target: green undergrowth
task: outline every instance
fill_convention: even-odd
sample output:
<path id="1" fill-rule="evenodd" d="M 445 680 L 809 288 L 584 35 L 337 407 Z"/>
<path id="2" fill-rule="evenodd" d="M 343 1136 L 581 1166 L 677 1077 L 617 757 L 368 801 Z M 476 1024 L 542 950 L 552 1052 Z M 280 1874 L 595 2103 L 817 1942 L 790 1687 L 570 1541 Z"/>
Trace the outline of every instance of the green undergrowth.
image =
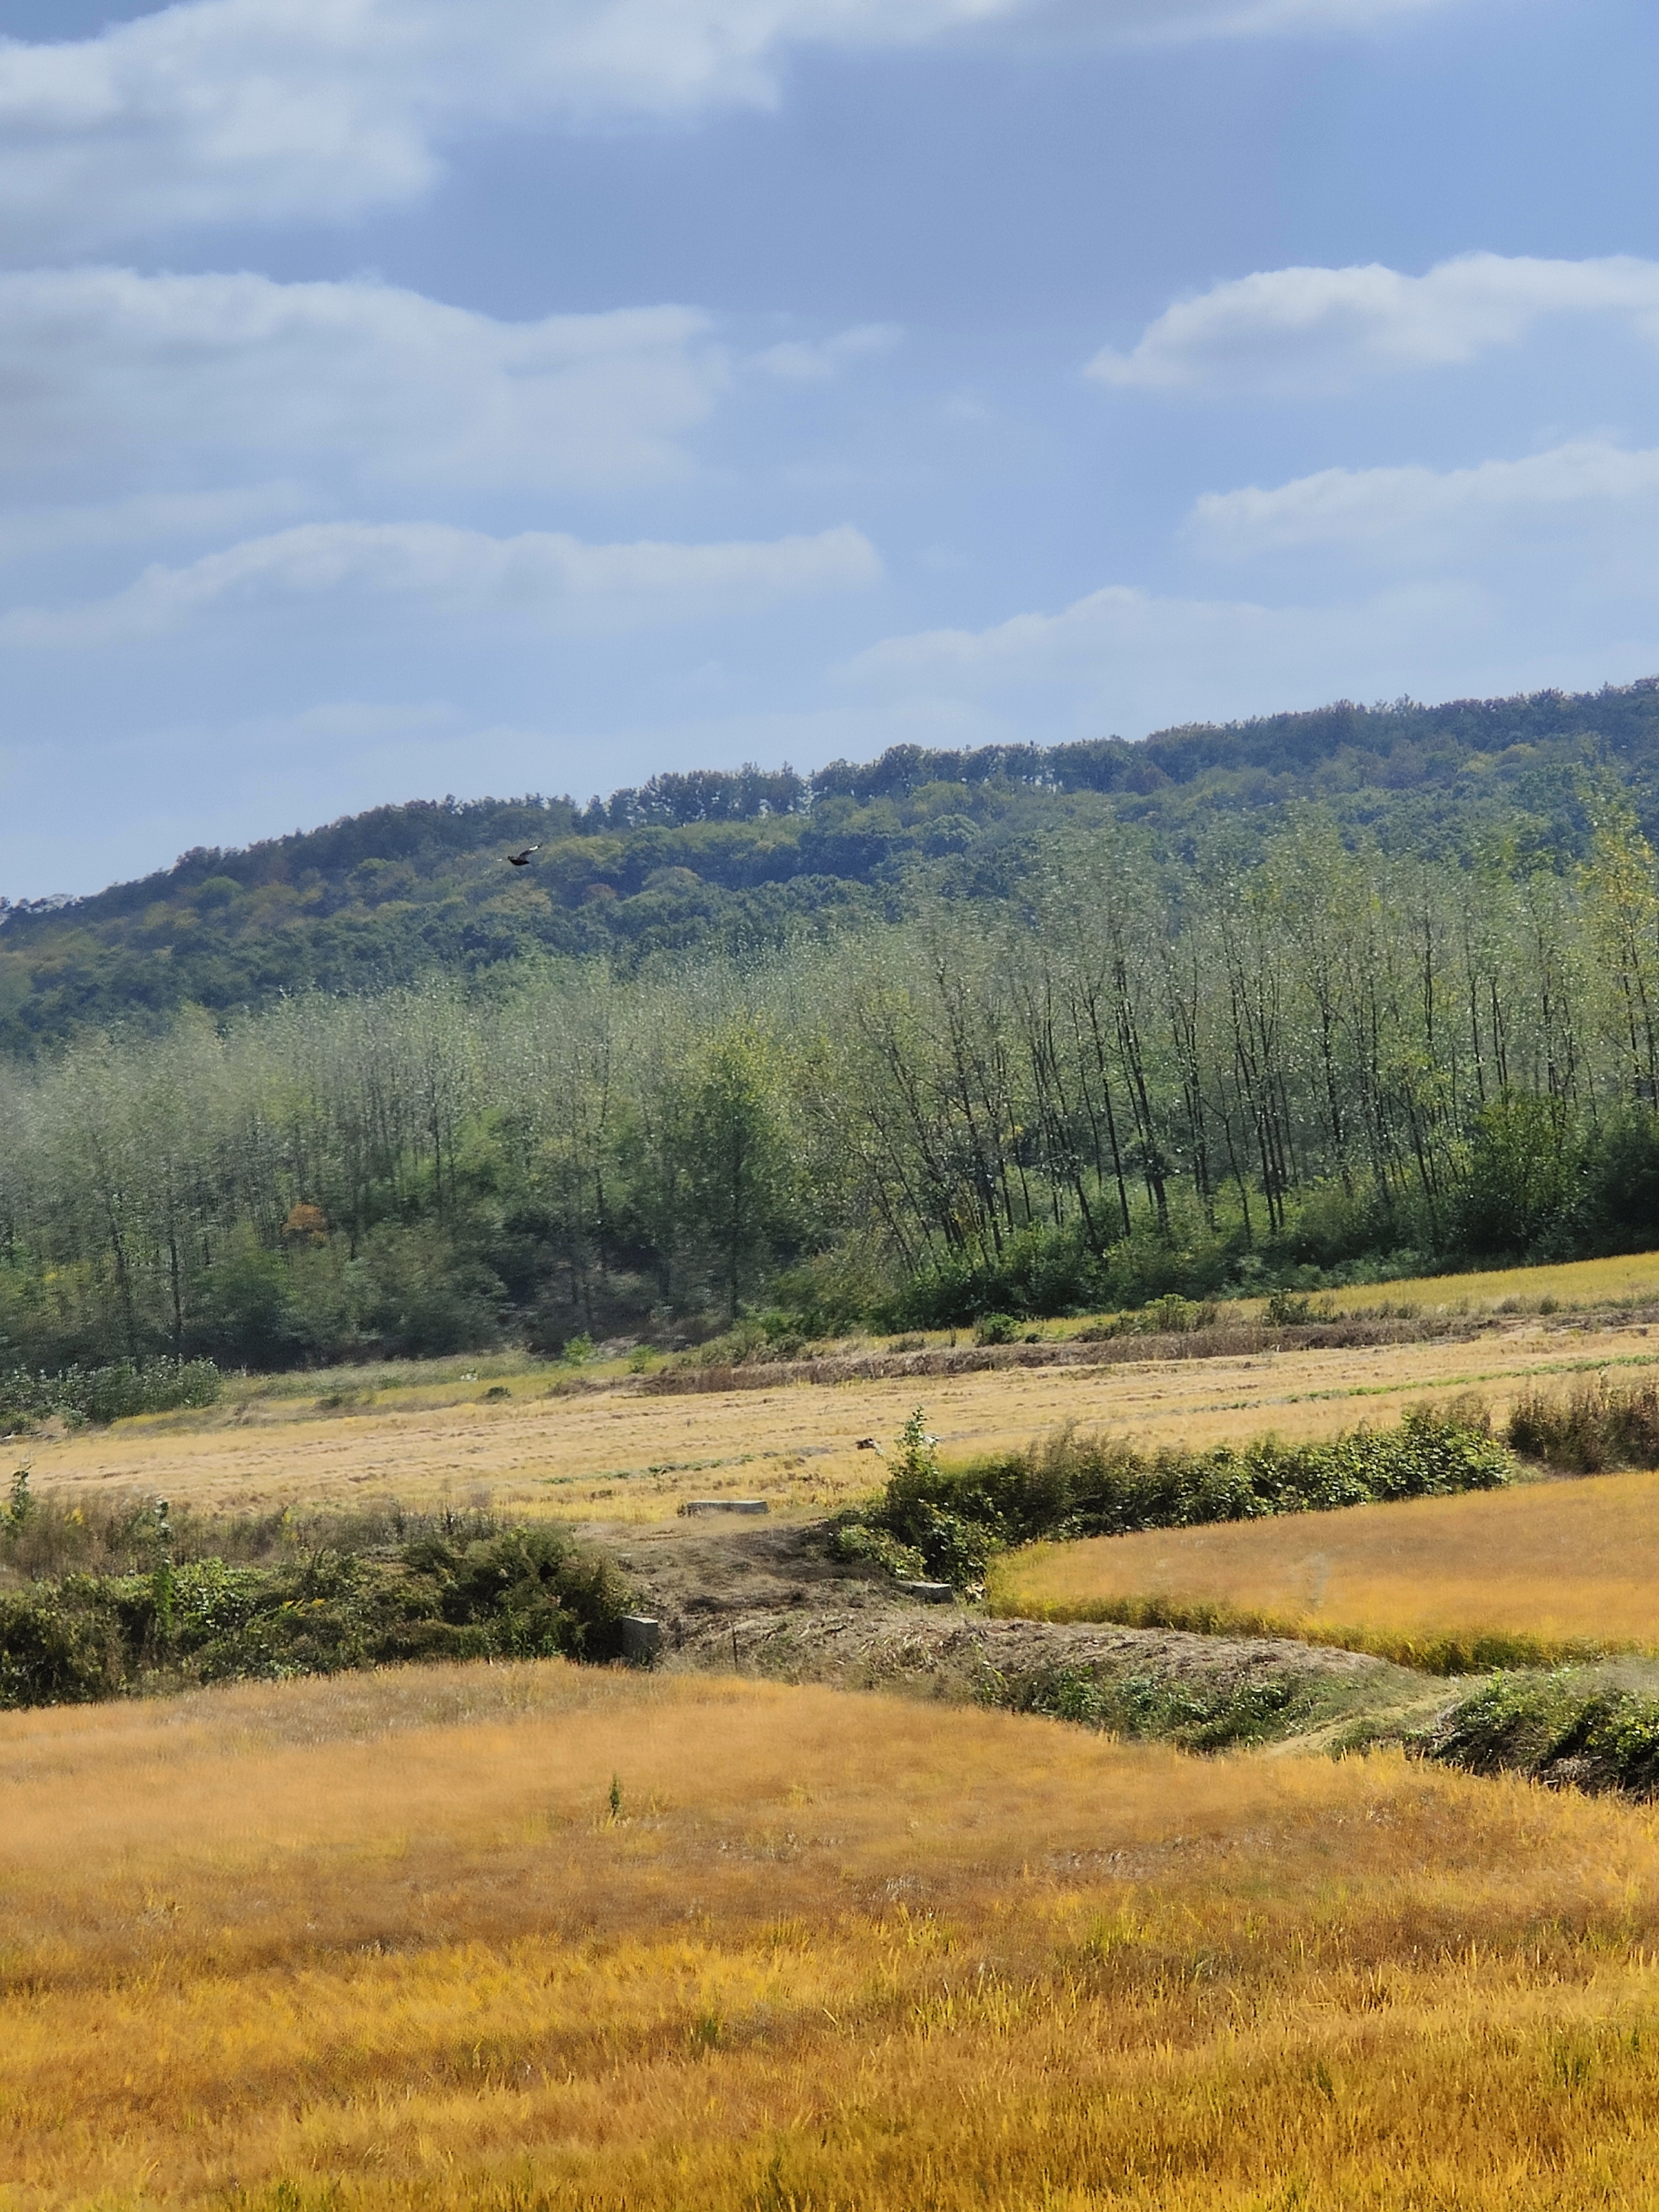
<path id="1" fill-rule="evenodd" d="M 130 1501 L 93 1519 L 56 1501 L 33 1499 L 21 1476 L 0 1520 L 0 1708 L 75 1703 L 196 1684 L 331 1673 L 417 1661 L 561 1656 L 597 1661 L 617 1656 L 629 1591 L 611 1562 L 556 1527 L 502 1528 L 482 1516 L 444 1516 L 425 1522 L 397 1513 L 234 1520 L 217 1531 L 202 1519 L 174 1525 L 165 1500 Z"/>
<path id="2" fill-rule="evenodd" d="M 1410 1697 L 1410 1677 L 1375 1679 L 1280 1665 L 1194 1678 L 1144 1665 L 1121 1672 L 1108 1662 L 1072 1664 L 998 1680 L 997 1694 L 988 1701 L 1099 1729 L 1126 1740 L 1168 1741 L 1196 1753 L 1215 1753 L 1310 1735 L 1350 1721 L 1383 1725 L 1378 1716 L 1395 1711 Z"/>
<path id="3" fill-rule="evenodd" d="M 1543 1784 L 1650 1798 L 1659 1794 L 1659 1698 L 1624 1686 L 1603 1674 L 1565 1668 L 1540 1675 L 1500 1675 L 1439 1717 L 1429 1729 L 1406 1740 L 1416 1754 L 1477 1774 L 1520 1773 Z"/>
<path id="4" fill-rule="evenodd" d="M 1239 1448 L 1144 1452 L 1126 1441 L 1064 1429 L 1042 1444 L 950 1468 L 941 1465 L 920 1407 L 906 1424 L 889 1462 L 887 1487 L 872 1504 L 842 1516 L 831 1533 L 832 1547 L 842 1559 L 871 1560 L 898 1575 L 926 1575 L 968 1589 L 981 1583 L 996 1553 L 1024 1543 L 1233 1521 L 1498 1487 L 1510 1476 L 1510 1458 L 1491 1435 L 1485 1402 L 1468 1395 L 1443 1408 L 1416 1407 L 1391 1429 L 1359 1428 L 1327 1442 L 1289 1445 L 1269 1435 Z"/>

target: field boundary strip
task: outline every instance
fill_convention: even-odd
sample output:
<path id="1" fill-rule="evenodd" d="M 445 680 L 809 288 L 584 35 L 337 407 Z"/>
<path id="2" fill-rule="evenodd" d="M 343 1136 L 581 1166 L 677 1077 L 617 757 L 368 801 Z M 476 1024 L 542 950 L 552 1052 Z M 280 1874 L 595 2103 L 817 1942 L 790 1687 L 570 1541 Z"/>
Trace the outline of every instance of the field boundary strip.
<path id="1" fill-rule="evenodd" d="M 1017 1602 L 993 1590 L 988 1608 L 994 1618 L 1068 1625 L 1109 1625 L 1139 1630 L 1159 1630 L 1253 1640 L 1290 1640 L 1310 1645 L 1352 1651 L 1437 1676 L 1452 1676 L 1512 1668 L 1553 1668 L 1644 1652 L 1653 1648 L 1633 1639 L 1536 1637 L 1509 1630 L 1480 1627 L 1413 1635 L 1362 1628 L 1206 1600 L 1186 1601 L 1164 1595 L 1094 1600 Z"/>
<path id="2" fill-rule="evenodd" d="M 1524 1369 L 1499 1369 L 1446 1377 L 1420 1378 L 1413 1381 L 1294 1393 L 1274 1400 L 1240 1401 L 1239 1406 L 1218 1410 L 1244 1410 L 1249 1406 L 1264 1403 L 1288 1405 L 1474 1387 L 1483 1383 L 1528 1380 L 1535 1376 L 1584 1373 L 1611 1368 L 1638 1368 L 1659 1365 L 1659 1353 L 1616 1354 L 1572 1360 L 1528 1364 Z"/>
<path id="3" fill-rule="evenodd" d="M 1276 1328 L 1254 1324 L 1142 1334 L 1133 1332 L 1099 1340 L 1060 1339 L 1030 1344 L 939 1348 L 908 1353 L 876 1353 L 665 1369 L 639 1381 L 627 1378 L 638 1395 L 650 1396 L 780 1388 L 796 1383 L 833 1385 L 845 1382 L 943 1376 L 1009 1369 L 1092 1368 L 1256 1356 L 1267 1352 L 1361 1349 L 1474 1337 L 1493 1324 L 1486 1316 L 1430 1316 L 1418 1322 L 1332 1322 Z"/>

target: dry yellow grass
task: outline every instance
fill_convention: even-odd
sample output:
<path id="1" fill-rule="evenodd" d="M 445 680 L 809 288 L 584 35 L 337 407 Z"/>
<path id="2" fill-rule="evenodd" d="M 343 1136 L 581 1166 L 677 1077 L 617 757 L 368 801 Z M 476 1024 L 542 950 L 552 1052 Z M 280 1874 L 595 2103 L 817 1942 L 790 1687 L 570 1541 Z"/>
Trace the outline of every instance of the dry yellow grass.
<path id="1" fill-rule="evenodd" d="M 1171 2212 L 1437 2206 L 1481 2212 L 1649 2202 L 1658 2151 L 1659 1837 L 1646 1811 L 1409 1767 L 1401 1760 L 1200 1763 L 1024 1717 L 919 1707 L 768 1685 L 586 1674 L 555 1664 L 241 1688 L 174 1702 L 1 1718 L 0 2201 L 12 2208 L 379 2207 L 803 2208 L 1149 2208 Z"/>
<path id="2" fill-rule="evenodd" d="M 1548 1328 L 1534 1318 L 1474 1340 L 1128 1364 L 657 1397 L 609 1394 L 348 1413 L 318 1411 L 307 1401 L 241 1402 L 205 1417 L 163 1417 L 15 1445 L 40 1486 L 159 1492 L 205 1507 L 245 1510 L 392 1495 L 419 1506 L 445 1497 L 490 1498 L 505 1511 L 627 1521 L 670 1516 L 687 1496 L 738 1492 L 766 1497 L 778 1510 L 817 1511 L 867 1491 L 881 1477 L 878 1462 L 854 1448 L 862 1435 L 890 1439 L 920 1397 L 950 1456 L 1018 1445 L 1065 1421 L 1113 1429 L 1148 1443 L 1217 1443 L 1271 1427 L 1290 1438 L 1328 1435 L 1367 1417 L 1389 1420 L 1402 1404 L 1477 1386 L 1492 1397 L 1498 1415 L 1529 1377 L 1555 1377 L 1607 1363 L 1632 1375 L 1659 1364 L 1659 1334 L 1618 1322 L 1583 1330 Z"/>
<path id="3" fill-rule="evenodd" d="M 1330 1303 L 1338 1312 L 1386 1304 L 1412 1304 L 1430 1309 L 1445 1307 L 1475 1311 L 1495 1307 L 1512 1297 L 1528 1303 L 1547 1297 L 1566 1308 L 1659 1298 L 1659 1252 L 1543 1266 L 1407 1279 L 1334 1293 Z"/>
<path id="4" fill-rule="evenodd" d="M 1646 1473 L 1527 1485 L 1511 1490 L 1030 1547 L 1006 1560 L 995 1583 L 998 1609 L 1060 1620 L 1229 1619 L 1413 1662 L 1444 1664 L 1445 1647 L 1456 1644 L 1468 1656 L 1535 1645 L 1541 1657 L 1577 1646 L 1659 1650 L 1659 1474 Z"/>

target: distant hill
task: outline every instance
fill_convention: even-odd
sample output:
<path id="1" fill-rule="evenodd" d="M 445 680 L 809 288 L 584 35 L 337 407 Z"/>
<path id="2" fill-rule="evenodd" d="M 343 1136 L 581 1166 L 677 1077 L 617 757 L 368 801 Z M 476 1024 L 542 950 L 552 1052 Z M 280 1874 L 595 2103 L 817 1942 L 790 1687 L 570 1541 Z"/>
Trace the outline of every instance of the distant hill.
<path id="1" fill-rule="evenodd" d="M 1230 725 L 1184 726 L 1145 738 L 947 752 L 899 746 L 865 766 L 837 763 L 805 779 L 787 769 L 665 775 L 581 808 L 568 798 L 423 801 L 383 807 L 241 850 L 195 849 L 166 871 L 70 902 L 0 903 L 0 1048 L 23 1051 L 89 1024 L 155 1024 L 188 1002 L 220 1012 L 304 990 L 358 991 L 438 969 L 477 975 L 538 952 L 639 958 L 664 948 L 775 943 L 870 913 L 902 913 L 933 897 L 1007 899 L 1052 838 L 1134 823 L 1160 848 L 1190 852 L 1222 836 L 1255 849 L 1296 805 L 1320 804 L 1352 835 L 1443 853 L 1499 837 L 1561 860 L 1583 849 L 1598 786 L 1622 785 L 1650 835 L 1659 836 L 1659 678 L 1620 689 L 1425 706 L 1334 707 Z M 505 865 L 508 848 L 540 846 L 523 871 Z"/>

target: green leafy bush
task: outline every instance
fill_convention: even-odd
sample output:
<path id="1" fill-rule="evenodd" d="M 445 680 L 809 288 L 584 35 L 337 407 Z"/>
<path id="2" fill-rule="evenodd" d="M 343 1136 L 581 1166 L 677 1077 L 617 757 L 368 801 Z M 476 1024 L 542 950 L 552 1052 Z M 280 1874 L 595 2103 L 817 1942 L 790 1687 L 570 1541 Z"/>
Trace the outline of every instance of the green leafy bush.
<path id="1" fill-rule="evenodd" d="M 1542 1676 L 1499 1676 L 1446 1713 L 1410 1747 L 1422 1755 L 1480 1775 L 1515 1771 L 1553 1786 L 1571 1785 L 1644 1797 L 1659 1795 L 1659 1701 L 1566 1669 Z"/>
<path id="2" fill-rule="evenodd" d="M 516 1528 L 481 1535 L 432 1532 L 393 1547 L 362 1552 L 323 1547 L 265 1565 L 236 1565 L 214 1556 L 174 1564 L 169 1518 L 151 1506 L 143 1537 L 155 1563 L 125 1573 L 70 1572 L 0 1592 L 0 1707 L 88 1701 L 150 1686 L 333 1672 L 416 1660 L 552 1656 L 599 1660 L 618 1656 L 629 1590 L 611 1562 L 556 1528 Z M 6 1522 L 6 1550 L 24 1524 Z"/>

